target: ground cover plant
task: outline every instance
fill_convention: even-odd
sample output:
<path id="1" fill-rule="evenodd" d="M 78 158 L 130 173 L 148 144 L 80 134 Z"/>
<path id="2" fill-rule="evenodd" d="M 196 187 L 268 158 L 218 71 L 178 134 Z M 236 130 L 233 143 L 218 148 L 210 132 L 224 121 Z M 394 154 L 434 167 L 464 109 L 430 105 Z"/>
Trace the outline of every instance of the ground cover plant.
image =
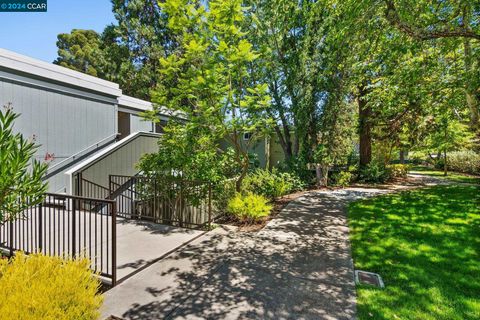
<path id="1" fill-rule="evenodd" d="M 273 200 L 274 199 L 290 193 L 304 188 L 303 182 L 296 176 L 292 173 L 285 172 L 281 172 L 274 168 L 273 170 L 257 169 L 247 175 L 242 186 L 244 192 L 254 192 Z"/>
<path id="2" fill-rule="evenodd" d="M 41 255 L 33 255 L 27 256 L 19 252 L 11 261 L 0 259 L 0 286 L 2 293 L 2 299 L 0 299 L 0 319 L 17 319 L 34 320 L 53 319 L 90 320 L 97 319 L 99 315 L 98 311 L 102 302 L 102 296 L 98 294 L 100 282 L 94 277 L 92 272 L 89 268 L 90 262 L 86 260 L 64 260 L 59 257 L 49 257 Z"/>
<path id="3" fill-rule="evenodd" d="M 240 221 L 244 223 L 252 223 L 257 222 L 269 215 L 273 208 L 268 202 L 268 199 L 263 196 L 252 193 L 240 194 L 242 193 L 237 193 L 228 203 L 227 212 L 232 215 Z"/>
<path id="4" fill-rule="evenodd" d="M 348 213 L 355 268 L 380 273 L 387 287 L 383 290 L 365 286 L 358 286 L 358 319 L 480 319 L 480 242 L 480 186 L 455 185 L 457 186 L 440 186 L 379 197 L 352 203 L 348 209 Z"/>

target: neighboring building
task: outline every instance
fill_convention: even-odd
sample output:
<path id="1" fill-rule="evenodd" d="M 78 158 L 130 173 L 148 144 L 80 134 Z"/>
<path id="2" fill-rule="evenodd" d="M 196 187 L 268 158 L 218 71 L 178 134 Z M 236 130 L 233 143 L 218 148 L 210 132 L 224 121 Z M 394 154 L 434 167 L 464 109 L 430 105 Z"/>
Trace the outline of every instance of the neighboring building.
<path id="1" fill-rule="evenodd" d="M 285 160 L 285 156 L 277 135 L 274 133 L 269 136 L 263 137 L 252 143 L 248 150 L 249 154 L 255 154 L 257 158 L 258 162 L 258 166 L 261 168 L 271 168 L 280 166 Z M 230 146 L 226 141 L 221 141 L 221 148 L 225 150 Z M 249 133 L 244 133 L 241 143 L 250 139 Z"/>
<path id="2" fill-rule="evenodd" d="M 81 168 L 82 163 L 92 165 L 92 159 L 98 159 L 98 155 L 112 152 L 128 144 L 121 140 L 130 137 L 128 143 L 139 144 L 134 146 L 129 146 L 129 161 L 124 162 L 122 166 L 114 166 L 108 174 L 130 174 L 135 171 L 134 163 L 146 152 L 156 151 L 156 141 L 159 137 L 153 134 L 162 132 L 161 125 L 146 121 L 139 115 L 143 112 L 152 109 L 152 103 L 123 95 L 118 84 L 107 81 L 62 67 L 27 57 L 4 49 L 0 49 L 0 106 L 10 104 L 16 113 L 22 114 L 15 123 L 14 130 L 21 133 L 26 137 L 34 138 L 40 146 L 35 156 L 38 160 L 51 162 L 48 173 L 49 192 L 74 192 L 71 188 L 71 176 L 65 174 L 73 168 Z M 160 115 L 165 123 L 171 115 L 165 109 L 165 114 Z M 139 133 L 143 133 L 143 139 L 134 139 Z M 105 181 L 93 181 L 104 186 Z"/>

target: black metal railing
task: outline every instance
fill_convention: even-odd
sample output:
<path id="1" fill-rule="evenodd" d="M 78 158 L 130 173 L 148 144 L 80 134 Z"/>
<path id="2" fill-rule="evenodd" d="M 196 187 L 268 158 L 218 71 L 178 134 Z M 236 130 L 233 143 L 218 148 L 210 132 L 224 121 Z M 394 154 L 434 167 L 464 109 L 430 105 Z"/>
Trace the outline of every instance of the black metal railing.
<path id="1" fill-rule="evenodd" d="M 0 226 L 0 247 L 11 255 L 16 251 L 22 251 L 28 253 L 42 253 L 48 255 L 75 258 L 88 258 L 91 262 L 91 269 L 101 276 L 111 280 L 111 284 L 116 285 L 116 204 L 114 200 L 97 199 L 49 193 L 45 195 L 44 201 L 25 210 L 16 220 L 7 222 Z"/>
<path id="2" fill-rule="evenodd" d="M 152 221 L 158 223 L 190 228 L 203 228 L 211 225 L 212 219 L 212 187 L 210 183 L 202 181 L 191 181 L 179 179 L 169 179 L 153 177 L 135 176 L 110 175 L 109 179 L 110 199 L 116 200 L 118 216 L 128 219 L 139 219 Z"/>
<path id="3" fill-rule="evenodd" d="M 110 199 L 110 193 L 109 188 L 98 184 L 84 178 L 80 174 L 77 179 L 77 196 L 89 197 L 99 199 Z"/>

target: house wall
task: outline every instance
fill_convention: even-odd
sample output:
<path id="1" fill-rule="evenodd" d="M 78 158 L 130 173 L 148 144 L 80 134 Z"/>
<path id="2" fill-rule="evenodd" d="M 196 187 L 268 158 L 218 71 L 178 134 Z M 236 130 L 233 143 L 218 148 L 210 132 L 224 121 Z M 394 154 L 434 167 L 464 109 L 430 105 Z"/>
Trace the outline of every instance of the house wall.
<path id="1" fill-rule="evenodd" d="M 285 155 L 277 135 L 273 134 L 270 139 L 270 167 L 278 167 L 281 163 L 285 161 Z"/>
<path id="2" fill-rule="evenodd" d="M 116 133 L 116 97 L 103 95 L 77 89 L 10 72 L 0 67 L 0 106 L 10 103 L 14 111 L 20 114 L 14 125 L 14 131 L 21 133 L 26 137 L 35 137 L 36 141 L 40 146 L 35 155 L 36 160 L 44 161 L 46 154 L 54 154 L 54 160 L 50 163 L 53 165 L 90 146 Z"/>
<path id="3" fill-rule="evenodd" d="M 66 179 L 69 180 L 69 192 L 75 192 L 76 185 L 74 180 L 78 174 L 82 174 L 82 178 L 99 185 L 108 188 L 109 184 L 109 175 L 121 175 L 132 176 L 138 173 L 136 166 L 143 155 L 150 153 L 158 152 L 158 140 L 161 135 L 150 133 L 132 133 L 130 136 L 103 150 L 95 156 L 77 165 L 77 166 L 66 172 Z M 90 196 L 90 195 L 83 193 L 84 196 Z"/>
<path id="4" fill-rule="evenodd" d="M 152 122 L 148 121 L 145 121 L 141 116 L 133 114 L 131 114 L 130 124 L 131 126 L 131 132 L 152 132 L 153 130 L 153 126 Z"/>
<path id="5" fill-rule="evenodd" d="M 257 141 L 252 143 L 250 147 L 248 148 L 248 152 L 252 154 L 256 154 L 259 162 L 259 167 L 261 168 L 265 168 L 268 164 L 267 158 L 268 156 L 268 144 L 266 139 L 265 138 L 261 138 Z M 222 150 L 226 150 L 230 147 L 231 147 L 230 143 L 225 140 L 221 140 L 219 143 L 220 147 Z M 244 147 L 244 142 L 243 137 L 239 138 L 242 139 L 240 142 Z"/>
<path id="6" fill-rule="evenodd" d="M 39 148 L 34 156 L 38 161 L 46 161 L 47 155 L 52 156 L 46 178 L 49 183 L 49 192 L 69 192 L 65 174 L 80 163 L 93 158 L 114 144 L 118 138 L 126 138 L 130 133 L 141 132 L 153 132 L 155 127 L 152 122 L 144 121 L 140 114 L 153 108 L 150 102 L 123 95 L 118 84 L 107 81 L 65 68 L 25 56 L 0 48 L 0 107 L 10 103 L 15 112 L 21 114 L 14 124 L 14 131 L 26 137 L 34 137 Z M 114 152 L 116 157 L 110 156 L 101 161 L 95 166 L 86 171 L 86 176 L 92 180 L 101 179 L 110 174 L 132 175 L 136 173 L 135 165 L 143 154 L 157 150 L 156 136 L 142 137 Z M 162 108 L 159 116 L 164 120 L 168 120 L 171 115 L 170 111 Z M 119 122 L 123 124 L 124 136 L 118 136 Z M 177 112 L 173 115 L 182 120 L 184 115 Z M 123 123 L 120 119 L 121 112 L 125 112 Z"/>

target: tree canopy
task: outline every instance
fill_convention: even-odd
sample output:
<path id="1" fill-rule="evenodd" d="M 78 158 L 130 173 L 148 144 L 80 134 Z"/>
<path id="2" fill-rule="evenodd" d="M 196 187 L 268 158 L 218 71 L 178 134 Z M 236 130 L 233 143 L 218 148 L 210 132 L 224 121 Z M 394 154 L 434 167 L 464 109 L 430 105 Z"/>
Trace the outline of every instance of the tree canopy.
<path id="1" fill-rule="evenodd" d="M 160 2 L 148 0 L 113 0 L 112 4 L 117 23 L 107 27 L 101 36 L 89 30 L 73 30 L 71 34 L 59 36 L 59 56 L 56 63 L 84 72 L 119 82 L 126 92 L 140 98 L 152 98 L 156 104 L 184 112 L 189 118 L 189 124 L 170 132 L 202 136 L 212 140 L 227 139 L 241 167 L 247 168 L 248 144 L 237 142 L 240 134 L 247 132 L 256 136 L 274 133 L 285 155 L 285 165 L 300 174 L 306 173 L 309 164 L 320 162 L 329 166 L 342 164 L 358 151 L 360 167 L 375 161 L 389 163 L 399 152 L 401 159 L 409 151 L 421 148 L 445 149 L 443 144 L 426 142 L 438 140 L 438 128 L 453 128 L 461 133 L 467 130 L 468 144 L 452 144 L 449 150 L 467 148 L 480 150 L 480 4 L 473 1 L 451 1 L 373 0 L 363 1 L 345 0 L 291 1 L 287 0 L 203 1 L 170 0 Z M 211 148 L 219 147 L 214 143 L 209 143 Z"/>

